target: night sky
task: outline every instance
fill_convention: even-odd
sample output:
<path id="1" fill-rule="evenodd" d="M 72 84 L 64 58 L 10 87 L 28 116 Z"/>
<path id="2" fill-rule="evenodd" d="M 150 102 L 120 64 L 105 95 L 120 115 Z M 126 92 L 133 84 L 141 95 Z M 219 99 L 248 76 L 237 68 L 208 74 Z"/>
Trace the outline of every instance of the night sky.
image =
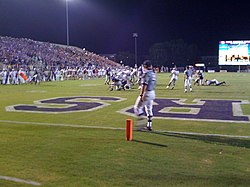
<path id="1" fill-rule="evenodd" d="M 217 55 L 218 45 L 218 41 L 223 40 L 250 40 L 250 5 L 249 1 L 235 0 L 215 0 L 181 0 L 78 0 L 69 0 L 69 21 L 70 45 L 76 46 L 82 48 L 98 53 L 116 53 L 120 51 L 127 51 L 134 52 L 134 42 L 133 33 L 138 33 L 138 55 L 147 54 L 149 49 L 154 43 L 167 41 L 171 40 L 182 39 L 189 44 L 196 44 L 199 48 L 203 55 Z M 66 44 L 66 0 L 0 0 L 0 35 L 22 38 L 30 38 L 35 40 L 62 44 Z"/>

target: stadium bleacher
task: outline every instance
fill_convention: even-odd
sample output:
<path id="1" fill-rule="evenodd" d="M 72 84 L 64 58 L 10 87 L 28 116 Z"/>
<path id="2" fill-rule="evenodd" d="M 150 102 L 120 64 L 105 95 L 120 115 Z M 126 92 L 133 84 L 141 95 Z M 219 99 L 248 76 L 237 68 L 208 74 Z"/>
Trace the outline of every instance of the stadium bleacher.
<path id="1" fill-rule="evenodd" d="M 0 69 L 7 68 L 21 67 L 25 68 L 31 66 L 44 69 L 56 68 L 65 67 L 83 67 L 91 64 L 99 67 L 100 66 L 104 67 L 109 66 L 119 66 L 120 64 L 106 58 L 98 55 L 92 52 L 87 51 L 85 48 L 83 49 L 76 47 L 57 44 L 46 42 L 35 41 L 30 39 L 24 38 L 20 38 L 4 37 L 0 36 Z"/>

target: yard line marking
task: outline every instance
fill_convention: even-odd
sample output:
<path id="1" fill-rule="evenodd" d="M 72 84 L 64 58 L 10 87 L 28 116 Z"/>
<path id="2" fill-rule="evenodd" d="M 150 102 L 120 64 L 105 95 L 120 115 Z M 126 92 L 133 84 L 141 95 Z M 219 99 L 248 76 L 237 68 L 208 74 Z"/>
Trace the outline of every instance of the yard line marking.
<path id="1" fill-rule="evenodd" d="M 40 90 L 32 90 L 28 91 L 25 92 L 29 93 L 46 93 L 48 91 Z"/>
<path id="2" fill-rule="evenodd" d="M 65 127 L 81 128 L 96 129 L 114 130 L 125 130 L 126 128 L 109 127 L 101 126 L 87 126 L 83 125 L 67 124 L 58 124 L 50 123 L 32 122 L 24 122 L 16 121 L 4 120 L 0 120 L 0 123 L 5 123 L 22 124 L 36 125 L 47 126 Z M 236 138 L 250 139 L 250 136 L 241 136 L 235 135 L 217 134 L 210 134 L 191 132 L 183 132 L 171 131 L 159 130 L 155 130 L 151 132 L 167 133 L 172 134 L 189 135 L 209 136 L 218 137 Z"/>
<path id="3" fill-rule="evenodd" d="M 39 186 L 42 184 L 34 181 L 29 180 L 25 180 L 13 177 L 5 176 L 0 176 L 0 179 L 11 181 L 19 183 L 23 183 L 28 184 L 35 186 Z"/>
<path id="4" fill-rule="evenodd" d="M 24 122 L 16 121 L 4 120 L 0 120 L 0 123 L 6 123 L 23 124 L 29 124 L 33 125 L 50 126 L 68 127 L 81 128 L 99 129 L 116 130 L 125 130 L 125 128 L 108 127 L 100 126 L 86 126 L 82 125 L 68 124 L 58 124 L 48 123 L 32 122 Z"/>
<path id="5" fill-rule="evenodd" d="M 79 86 L 91 86 L 89 87 L 94 86 L 99 86 L 103 84 L 83 84 Z"/>
<path id="6" fill-rule="evenodd" d="M 183 132 L 169 131 L 159 130 L 155 130 L 155 132 L 166 133 L 172 134 L 187 135 L 193 135 L 204 136 L 215 137 L 219 137 L 234 138 L 239 138 L 246 139 L 250 139 L 250 136 L 241 136 L 233 135 L 217 134 L 207 134 L 203 133 L 187 132 Z"/>

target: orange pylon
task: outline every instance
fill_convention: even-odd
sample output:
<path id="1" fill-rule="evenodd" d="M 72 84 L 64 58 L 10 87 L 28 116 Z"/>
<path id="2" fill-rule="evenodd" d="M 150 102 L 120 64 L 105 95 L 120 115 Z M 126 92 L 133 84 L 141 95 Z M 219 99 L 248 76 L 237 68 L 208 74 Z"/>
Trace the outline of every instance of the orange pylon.
<path id="1" fill-rule="evenodd" d="M 128 141 L 132 141 L 132 119 L 127 119 L 126 122 L 126 140 Z"/>

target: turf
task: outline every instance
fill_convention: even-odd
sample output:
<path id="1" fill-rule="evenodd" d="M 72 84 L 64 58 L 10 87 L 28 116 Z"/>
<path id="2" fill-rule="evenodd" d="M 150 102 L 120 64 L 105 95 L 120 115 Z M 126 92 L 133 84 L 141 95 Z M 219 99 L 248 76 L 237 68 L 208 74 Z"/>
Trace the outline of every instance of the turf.
<path id="1" fill-rule="evenodd" d="M 129 142 L 125 140 L 125 120 L 132 117 L 116 112 L 133 105 L 139 92 L 136 88 L 128 91 L 109 91 L 102 78 L 93 80 L 81 80 L 43 83 L 39 85 L 0 85 L 0 176 L 9 176 L 38 182 L 45 186 L 175 186 L 250 186 L 250 138 L 235 138 L 228 136 L 207 136 L 203 134 L 214 134 L 238 136 L 250 136 L 250 123 L 230 123 L 182 120 L 153 119 L 153 132 L 133 131 L 133 141 Z M 195 86 L 192 93 L 183 93 L 183 78 L 181 74 L 174 90 L 166 90 L 166 85 L 169 80 L 169 74 L 159 74 L 156 93 L 158 98 L 185 98 L 190 104 L 195 99 L 229 99 L 250 100 L 250 74 L 244 73 L 221 73 L 205 74 L 205 78 L 213 78 L 226 81 L 227 85 L 218 87 L 212 86 Z M 125 98 L 119 102 L 109 102 L 107 107 L 93 111 L 58 114 L 50 114 L 19 112 L 7 112 L 4 107 L 19 104 L 33 104 L 34 101 L 65 96 L 107 96 Z M 31 186 L 31 185 L 13 182 L 0 179 L 0 186 Z M 245 115 L 250 115 L 250 105 L 246 104 L 241 107 Z M 177 134 L 172 132 L 191 132 L 195 134 L 181 133 Z M 133 122 L 137 120 L 132 116 Z"/>

